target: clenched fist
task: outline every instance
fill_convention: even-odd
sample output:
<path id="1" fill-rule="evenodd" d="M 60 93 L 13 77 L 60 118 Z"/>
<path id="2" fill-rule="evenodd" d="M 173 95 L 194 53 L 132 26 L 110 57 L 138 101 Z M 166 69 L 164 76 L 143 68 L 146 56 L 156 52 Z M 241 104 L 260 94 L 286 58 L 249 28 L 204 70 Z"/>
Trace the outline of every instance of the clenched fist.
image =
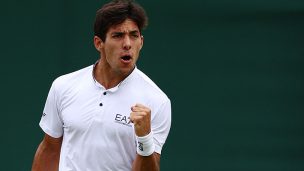
<path id="1" fill-rule="evenodd" d="M 151 131 L 151 110 L 147 107 L 141 104 L 136 104 L 136 105 L 131 107 L 131 111 L 132 111 L 130 115 L 130 121 L 134 123 L 134 127 L 136 135 L 140 137 L 144 136 L 150 133 Z"/>

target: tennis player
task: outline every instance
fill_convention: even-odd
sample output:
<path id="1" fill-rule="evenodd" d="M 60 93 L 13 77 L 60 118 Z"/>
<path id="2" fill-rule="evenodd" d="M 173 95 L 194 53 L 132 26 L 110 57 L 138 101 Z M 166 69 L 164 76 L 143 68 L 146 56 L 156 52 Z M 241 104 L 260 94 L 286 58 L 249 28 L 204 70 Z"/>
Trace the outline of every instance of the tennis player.
<path id="1" fill-rule="evenodd" d="M 144 39 L 141 30 L 147 26 L 147 17 L 143 7 L 131 0 L 116 0 L 106 4 L 97 11 L 94 26 L 94 44 L 100 56 L 95 64 L 79 70 L 59 77 L 55 79 L 50 89 L 39 125 L 44 130 L 45 135 L 36 152 L 33 163 L 32 171 L 137 171 L 156 171 L 160 169 L 160 157 L 163 146 L 169 133 L 171 122 L 171 104 L 169 99 L 159 87 L 147 76 L 136 67 L 136 63 L 143 45 Z"/>

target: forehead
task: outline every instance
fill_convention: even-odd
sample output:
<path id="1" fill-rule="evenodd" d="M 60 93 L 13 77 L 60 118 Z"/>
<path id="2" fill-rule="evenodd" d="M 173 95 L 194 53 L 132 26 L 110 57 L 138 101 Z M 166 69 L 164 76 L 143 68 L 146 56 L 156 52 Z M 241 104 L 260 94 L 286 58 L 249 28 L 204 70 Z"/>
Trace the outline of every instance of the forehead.
<path id="1" fill-rule="evenodd" d="M 134 21 L 130 19 L 126 19 L 125 21 L 120 24 L 110 27 L 108 33 L 117 32 L 127 32 L 125 33 L 129 32 L 134 31 L 139 31 L 139 29 L 137 25 Z"/>

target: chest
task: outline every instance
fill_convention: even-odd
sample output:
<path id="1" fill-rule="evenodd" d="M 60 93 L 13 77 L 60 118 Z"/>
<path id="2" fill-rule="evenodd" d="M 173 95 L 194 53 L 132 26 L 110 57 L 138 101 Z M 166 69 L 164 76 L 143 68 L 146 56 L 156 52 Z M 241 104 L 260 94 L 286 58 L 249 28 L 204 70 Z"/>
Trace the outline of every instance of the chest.
<path id="1" fill-rule="evenodd" d="M 145 103 L 143 99 L 137 96 L 133 96 L 129 94 L 122 94 L 118 92 L 115 93 L 99 91 L 97 92 L 82 92 L 80 91 L 70 95 L 63 99 L 62 103 L 61 118 L 64 124 L 64 132 L 70 134 L 75 134 L 81 136 L 103 137 L 103 139 L 114 140 L 118 138 L 123 139 L 130 137 L 134 137 L 134 130 L 133 125 L 130 121 L 131 106 L 137 103 Z"/>

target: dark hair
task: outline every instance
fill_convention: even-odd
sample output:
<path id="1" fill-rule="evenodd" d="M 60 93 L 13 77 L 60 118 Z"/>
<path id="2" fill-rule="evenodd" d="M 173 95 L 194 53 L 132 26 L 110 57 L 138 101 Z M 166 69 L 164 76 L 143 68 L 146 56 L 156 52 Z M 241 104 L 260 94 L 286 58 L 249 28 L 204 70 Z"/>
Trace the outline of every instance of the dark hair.
<path id="1" fill-rule="evenodd" d="M 96 12 L 96 16 L 94 26 L 94 35 L 99 37 L 104 42 L 106 38 L 106 34 L 110 27 L 123 23 L 126 19 L 130 19 L 136 23 L 138 27 L 140 32 L 147 26 L 147 22 L 148 18 L 147 17 L 144 9 L 138 4 L 131 0 L 114 0 L 104 5 Z"/>

